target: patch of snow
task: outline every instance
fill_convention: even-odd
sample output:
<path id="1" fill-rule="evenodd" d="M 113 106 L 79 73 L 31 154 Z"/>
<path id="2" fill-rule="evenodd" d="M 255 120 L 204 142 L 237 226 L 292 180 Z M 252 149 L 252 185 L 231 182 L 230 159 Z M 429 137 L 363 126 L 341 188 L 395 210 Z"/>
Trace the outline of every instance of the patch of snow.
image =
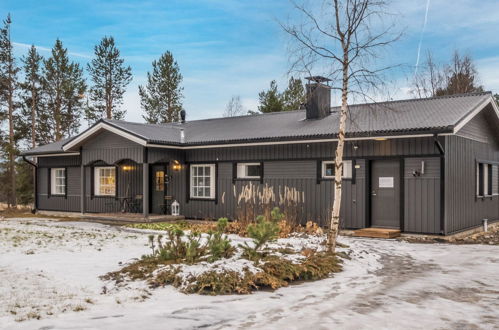
<path id="1" fill-rule="evenodd" d="M 150 252 L 147 233 L 133 233 L 121 231 L 113 227 L 91 223 L 23 219 L 0 221 L 0 329 L 110 329 L 219 328 L 287 329 L 338 328 L 344 329 L 377 328 L 389 329 L 475 328 L 494 329 L 499 323 L 499 246 L 481 245 L 413 244 L 391 240 L 340 237 L 340 242 L 349 247 L 340 249 L 352 258 L 343 262 L 344 271 L 324 280 L 293 285 L 273 292 L 259 292 L 250 295 L 210 296 L 186 295 L 169 286 L 151 291 L 141 282 L 102 294 L 106 284 L 98 276 L 121 268 L 123 264 Z M 320 244 L 321 237 L 293 237 L 272 243 L 290 247 L 296 251 Z M 251 241 L 230 234 L 235 245 Z M 185 274 L 203 271 L 204 267 L 184 268 Z M 15 318 L 26 318 L 40 313 L 41 318 L 18 322 Z M 14 315 L 9 311 L 17 304 L 21 307 L 14 307 L 18 314 Z M 234 270 L 246 266 L 243 262 Z M 79 304 L 85 310 L 77 311 Z"/>

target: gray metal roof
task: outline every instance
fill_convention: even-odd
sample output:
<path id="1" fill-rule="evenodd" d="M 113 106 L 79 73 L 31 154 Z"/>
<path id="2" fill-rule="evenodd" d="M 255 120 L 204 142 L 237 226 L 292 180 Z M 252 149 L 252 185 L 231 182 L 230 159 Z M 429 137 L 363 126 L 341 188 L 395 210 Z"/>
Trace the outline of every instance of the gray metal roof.
<path id="1" fill-rule="evenodd" d="M 184 123 L 154 124 L 145 124 L 114 120 L 101 120 L 106 123 L 143 139 L 149 143 L 175 145 L 196 145 L 306 139 L 316 139 L 336 137 L 339 127 L 339 107 L 332 107 L 330 115 L 322 119 L 314 120 L 305 120 L 305 110 L 222 118 L 188 121 Z M 421 99 L 415 99 L 365 104 L 352 105 L 348 108 L 350 113 L 347 123 L 347 137 L 355 137 L 393 135 L 401 135 L 452 132 L 453 127 L 475 109 L 484 104 L 492 101 L 491 92 L 485 92 Z M 32 154 L 62 152 L 62 141 L 39 147 L 24 154 Z M 185 137 L 184 144 L 180 140 L 180 128 L 184 129 Z"/>

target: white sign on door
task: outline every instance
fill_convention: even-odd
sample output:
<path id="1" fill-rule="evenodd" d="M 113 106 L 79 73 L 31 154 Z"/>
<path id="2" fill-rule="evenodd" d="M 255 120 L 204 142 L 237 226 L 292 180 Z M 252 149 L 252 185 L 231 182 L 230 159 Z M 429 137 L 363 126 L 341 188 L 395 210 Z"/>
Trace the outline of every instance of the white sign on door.
<path id="1" fill-rule="evenodd" d="M 394 177 L 379 177 L 379 188 L 394 188 Z"/>

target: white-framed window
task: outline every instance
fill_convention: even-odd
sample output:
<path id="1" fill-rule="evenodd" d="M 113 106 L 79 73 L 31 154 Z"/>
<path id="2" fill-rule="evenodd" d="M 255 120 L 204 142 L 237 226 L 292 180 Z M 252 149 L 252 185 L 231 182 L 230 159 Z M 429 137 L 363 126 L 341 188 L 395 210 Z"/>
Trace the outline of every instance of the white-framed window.
<path id="1" fill-rule="evenodd" d="M 492 170 L 492 176 L 491 181 L 492 179 L 492 195 L 499 195 L 499 165 L 493 165 Z"/>
<path id="2" fill-rule="evenodd" d="M 322 164 L 322 178 L 333 179 L 335 174 L 335 162 L 333 161 L 323 161 Z M 352 161 L 350 160 L 343 160 L 343 178 L 345 179 L 352 178 Z"/>
<path id="3" fill-rule="evenodd" d="M 94 194 L 97 196 L 116 196 L 116 168 L 112 166 L 106 166 L 104 167 L 94 167 Z"/>
<path id="4" fill-rule="evenodd" d="M 52 168 L 51 171 L 51 194 L 54 195 L 65 195 L 66 191 L 66 172 L 65 168 Z"/>
<path id="5" fill-rule="evenodd" d="M 215 199 L 215 164 L 194 164 L 190 166 L 190 198 Z"/>
<path id="6" fill-rule="evenodd" d="M 261 177 L 261 163 L 238 163 L 237 166 L 237 178 L 250 179 L 260 179 Z"/>
<path id="7" fill-rule="evenodd" d="M 499 185 L 497 174 L 497 165 L 494 165 L 486 163 L 477 163 L 476 180 L 476 190 L 477 188 L 476 195 L 482 197 L 487 196 L 498 195 L 498 183 Z"/>

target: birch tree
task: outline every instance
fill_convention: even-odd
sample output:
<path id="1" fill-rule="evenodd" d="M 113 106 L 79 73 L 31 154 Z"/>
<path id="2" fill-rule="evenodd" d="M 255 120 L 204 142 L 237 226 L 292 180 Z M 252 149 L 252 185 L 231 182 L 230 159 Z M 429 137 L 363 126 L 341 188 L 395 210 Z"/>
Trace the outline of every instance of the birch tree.
<path id="1" fill-rule="evenodd" d="M 224 112 L 223 117 L 230 117 L 241 116 L 245 114 L 245 111 L 243 106 L 241 102 L 241 99 L 239 95 L 235 95 L 233 96 L 232 96 L 228 103 Z"/>
<path id="2" fill-rule="evenodd" d="M 292 2 L 301 19 L 295 20 L 300 23 L 281 24 L 284 31 L 290 35 L 292 43 L 290 48 L 291 70 L 309 73 L 316 67 L 320 67 L 322 71 L 318 74 L 327 76 L 333 80 L 333 89 L 341 92 L 341 102 L 337 140 L 335 151 L 334 197 L 330 225 L 327 236 L 327 248 L 329 252 L 334 252 L 336 247 L 336 240 L 340 226 L 340 213 L 342 194 L 343 157 L 345 141 L 346 127 L 349 110 L 349 96 L 354 93 L 367 97 L 384 84 L 381 74 L 392 66 L 380 66 L 376 63 L 380 49 L 394 42 L 399 38 L 399 34 L 394 34 L 394 22 L 386 24 L 391 20 L 386 10 L 387 2 L 380 0 L 325 0 L 319 5 L 315 2 L 300 3 Z M 339 85 L 334 84 L 339 81 Z"/>

